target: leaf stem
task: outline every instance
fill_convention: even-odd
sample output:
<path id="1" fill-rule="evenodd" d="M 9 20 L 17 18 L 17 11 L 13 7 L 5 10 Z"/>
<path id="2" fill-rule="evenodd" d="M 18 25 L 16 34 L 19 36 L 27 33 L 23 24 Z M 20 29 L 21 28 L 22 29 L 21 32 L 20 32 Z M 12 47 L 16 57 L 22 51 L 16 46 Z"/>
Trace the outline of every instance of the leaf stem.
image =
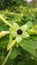
<path id="1" fill-rule="evenodd" d="M 32 35 L 33 34 L 37 34 L 37 25 L 33 26 L 29 31 L 28 29 L 28 33 Z"/>
<path id="2" fill-rule="evenodd" d="M 32 29 L 36 29 L 37 27 L 37 25 L 35 25 L 35 27 L 34 25 Z"/>
<path id="3" fill-rule="evenodd" d="M 13 28 L 13 27 L 8 21 L 4 19 L 2 15 L 0 13 L 0 18 L 2 21 L 4 23 L 9 26 Z"/>
<path id="4" fill-rule="evenodd" d="M 11 48 L 8 53 L 3 63 L 1 64 L 4 65 L 5 65 L 5 64 L 7 61 L 12 51 L 12 48 Z"/>
<path id="5" fill-rule="evenodd" d="M 7 48 L 7 52 L 8 51 L 15 45 L 16 41 L 17 40 L 12 40 L 12 42 L 8 44 Z"/>

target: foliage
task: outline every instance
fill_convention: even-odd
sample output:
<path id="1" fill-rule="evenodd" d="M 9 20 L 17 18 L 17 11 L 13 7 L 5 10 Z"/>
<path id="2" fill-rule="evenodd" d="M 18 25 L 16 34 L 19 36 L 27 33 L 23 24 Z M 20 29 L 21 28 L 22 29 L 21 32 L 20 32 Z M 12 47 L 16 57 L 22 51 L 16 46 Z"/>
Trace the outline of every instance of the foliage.
<path id="1" fill-rule="evenodd" d="M 16 0 L 9 0 L 7 1 L 7 0 L 1 0 L 0 2 L 2 3 L 0 4 L 0 33 L 1 31 L 10 31 L 10 34 L 8 34 L 2 37 L 2 38 L 0 38 L 0 65 L 30 65 L 33 64 L 33 65 L 37 65 L 37 7 L 34 6 L 34 5 L 30 5 L 26 3 L 26 1 L 23 0 L 20 0 L 20 3 L 19 0 L 16 1 Z M 13 23 L 17 23 L 20 26 L 24 25 L 24 24 L 27 24 L 29 28 L 29 29 L 27 29 L 28 34 L 30 35 L 30 37 L 22 39 L 22 41 L 19 44 L 16 42 L 13 47 L 12 46 L 10 50 L 7 50 L 7 46 L 8 46 L 9 42 L 14 42 L 12 41 L 12 35 L 11 32 L 12 32 L 12 30 L 10 31 L 10 28 L 13 26 Z M 13 38 L 13 40 L 15 40 L 15 38 Z M 5 23 L 8 22 L 8 23 Z M 16 4 L 14 5 L 14 4 Z M 30 23 L 32 23 L 30 24 Z M 10 43 L 10 44 L 12 44 Z M 12 7 L 11 6 L 12 6 Z M 5 9 L 5 10 L 4 10 Z M 29 22 L 29 23 L 28 22 Z M 10 36 L 11 35 L 11 36 Z M 6 61 L 5 61 L 6 60 Z M 5 62 L 4 61 L 5 61 Z"/>

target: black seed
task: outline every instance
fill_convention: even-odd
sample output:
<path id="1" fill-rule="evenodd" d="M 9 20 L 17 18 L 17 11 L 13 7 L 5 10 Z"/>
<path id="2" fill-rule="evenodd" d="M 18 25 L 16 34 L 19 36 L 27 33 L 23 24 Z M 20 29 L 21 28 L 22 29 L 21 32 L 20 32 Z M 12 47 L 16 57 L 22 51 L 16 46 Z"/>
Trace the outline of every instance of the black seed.
<path id="1" fill-rule="evenodd" d="M 18 35 L 21 35 L 22 34 L 22 30 L 20 29 L 18 29 L 17 32 Z"/>

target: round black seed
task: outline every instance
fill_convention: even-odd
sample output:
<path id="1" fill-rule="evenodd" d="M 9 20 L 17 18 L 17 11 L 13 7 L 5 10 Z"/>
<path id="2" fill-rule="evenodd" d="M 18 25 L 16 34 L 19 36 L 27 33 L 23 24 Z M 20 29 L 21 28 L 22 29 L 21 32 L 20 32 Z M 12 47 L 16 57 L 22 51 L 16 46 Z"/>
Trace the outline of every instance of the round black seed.
<path id="1" fill-rule="evenodd" d="M 22 34 L 22 30 L 20 29 L 18 29 L 17 32 L 17 34 L 21 35 Z"/>

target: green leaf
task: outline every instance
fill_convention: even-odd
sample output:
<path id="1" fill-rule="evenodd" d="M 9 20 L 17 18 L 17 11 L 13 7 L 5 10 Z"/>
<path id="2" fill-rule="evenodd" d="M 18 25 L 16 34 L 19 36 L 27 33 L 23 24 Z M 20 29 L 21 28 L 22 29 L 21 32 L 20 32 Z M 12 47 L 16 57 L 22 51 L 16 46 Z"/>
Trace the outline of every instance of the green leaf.
<path id="1" fill-rule="evenodd" d="M 33 35 L 33 37 L 31 34 L 31 39 L 35 41 L 37 41 L 37 35 Z"/>
<path id="2" fill-rule="evenodd" d="M 37 41 L 32 40 L 28 39 L 26 39 L 22 40 L 22 42 L 20 44 L 21 47 L 34 56 L 37 57 L 37 53 L 36 55 L 37 51 L 36 53 L 37 45 Z"/>
<path id="3" fill-rule="evenodd" d="M 11 59 L 15 59 L 20 53 L 20 49 L 18 48 L 14 48 L 12 51 L 10 58 Z"/>
<path id="4" fill-rule="evenodd" d="M 4 31 L 2 30 L 6 31 L 9 30 L 9 27 L 5 25 L 5 24 L 0 21 L 0 31 Z"/>
<path id="5" fill-rule="evenodd" d="M 25 62 L 24 61 L 20 61 L 17 65 L 25 65 Z"/>
<path id="6" fill-rule="evenodd" d="M 0 39 L 0 47 L 1 47 L 5 48 L 7 45 L 9 41 L 9 36 L 7 35 L 5 36 L 4 37 Z"/>

